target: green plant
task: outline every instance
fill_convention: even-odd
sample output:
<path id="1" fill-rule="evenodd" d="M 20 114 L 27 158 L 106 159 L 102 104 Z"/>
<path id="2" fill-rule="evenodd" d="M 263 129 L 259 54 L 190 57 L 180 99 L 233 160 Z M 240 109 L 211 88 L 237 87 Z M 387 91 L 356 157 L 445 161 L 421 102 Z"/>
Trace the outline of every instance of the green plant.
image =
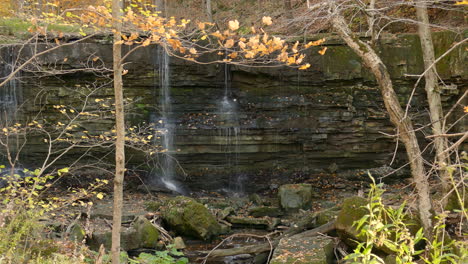
<path id="1" fill-rule="evenodd" d="M 82 263 L 81 258 L 84 252 L 78 252 L 83 248 L 77 248 L 78 245 L 64 241 L 55 241 L 44 236 L 47 230 L 46 224 L 41 219 L 53 216 L 55 211 L 66 206 L 79 205 L 89 206 L 91 202 L 84 203 L 82 199 L 94 196 L 101 199 L 103 194 L 95 190 L 106 184 L 105 180 L 98 180 L 87 189 L 72 190 L 69 197 L 52 197 L 44 195 L 44 191 L 50 186 L 50 182 L 55 176 L 48 174 L 41 174 L 39 169 L 34 171 L 9 169 L 2 165 L 0 171 L 4 169 L 2 179 L 7 180 L 5 186 L 0 189 L 0 264 L 7 263 L 36 263 L 40 264 L 49 263 Z M 55 171 L 58 176 L 68 172 L 68 167 Z M 60 254 L 67 249 L 75 249 L 74 253 Z"/>
<path id="2" fill-rule="evenodd" d="M 374 179 L 369 175 L 372 181 L 368 196 L 369 202 L 365 207 L 368 213 L 359 220 L 354 223 L 359 233 L 358 237 L 365 241 L 359 243 L 353 252 L 344 258 L 356 264 L 362 263 L 367 264 L 384 263 L 384 260 L 373 252 L 374 248 L 383 249 L 395 256 L 395 262 L 399 264 L 414 264 L 417 257 L 423 258 L 426 263 L 457 263 L 461 256 L 457 256 L 451 252 L 453 242 L 447 242 L 446 238 L 444 221 L 445 217 L 441 215 L 434 228 L 434 237 L 432 241 L 428 241 L 424 236 L 422 227 L 414 234 L 410 232 L 409 216 L 405 213 L 405 203 L 403 203 L 396 209 L 385 206 L 383 202 L 382 196 L 385 191 L 382 187 L 382 184 L 376 184 Z M 416 250 L 416 245 L 423 240 L 428 243 L 427 251 L 430 252 L 427 259 L 421 256 L 426 250 Z"/>
<path id="3" fill-rule="evenodd" d="M 155 254 L 142 253 L 134 260 L 129 260 L 129 263 L 134 264 L 188 264 L 188 258 L 182 257 L 183 253 L 174 248 L 173 245 L 169 245 L 165 251 L 156 251 Z"/>

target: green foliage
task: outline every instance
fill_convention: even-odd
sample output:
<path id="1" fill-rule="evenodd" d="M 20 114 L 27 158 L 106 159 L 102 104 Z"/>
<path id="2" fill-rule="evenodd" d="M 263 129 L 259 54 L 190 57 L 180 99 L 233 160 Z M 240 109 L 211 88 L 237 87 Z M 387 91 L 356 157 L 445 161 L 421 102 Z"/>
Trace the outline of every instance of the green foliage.
<path id="1" fill-rule="evenodd" d="M 382 196 L 385 190 L 382 188 L 382 184 L 376 184 L 374 179 L 369 175 L 372 180 L 371 188 L 368 197 L 369 202 L 365 207 L 368 213 L 359 220 L 353 223 L 360 232 L 359 236 L 363 237 L 365 241 L 358 244 L 353 252 L 344 258 L 356 264 L 360 263 L 367 264 L 384 263 L 383 259 L 372 252 L 377 248 L 395 256 L 396 263 L 401 264 L 414 264 L 417 257 L 423 258 L 426 263 L 457 263 L 461 258 L 451 252 L 453 242 L 447 242 L 445 231 L 444 217 L 439 215 L 439 220 L 434 229 L 434 237 L 432 241 L 428 241 L 424 236 L 422 227 L 415 234 L 411 234 L 408 222 L 409 216 L 404 212 L 405 203 L 396 209 L 388 207 L 383 204 Z M 422 241 L 426 241 L 428 244 L 429 257 L 425 258 L 422 254 L 426 251 L 416 249 L 416 245 Z"/>
<path id="2" fill-rule="evenodd" d="M 120 263 L 137 264 L 188 264 L 188 258 L 183 257 L 183 253 L 175 249 L 173 245 L 168 245 L 167 250 L 161 251 L 157 251 L 153 254 L 145 253 L 141 253 L 137 258 L 133 259 L 129 258 L 126 252 L 121 252 L 120 259 Z M 111 254 L 106 254 L 102 256 L 102 264 L 111 264 Z M 94 264 L 95 258 L 99 253 L 95 252 L 96 256 L 92 257 L 93 258 L 89 257 L 85 259 L 86 263 Z"/>
<path id="3" fill-rule="evenodd" d="M 0 21 L 0 26 L 7 28 L 8 33 L 12 35 L 19 36 L 23 36 L 21 35 L 27 34 L 29 27 L 30 29 L 33 25 L 32 23 L 26 20 L 18 18 L 2 18 Z M 48 24 L 47 27 L 49 31 L 63 32 L 74 33 L 79 32 L 79 27 L 63 24 Z M 41 26 L 45 26 L 45 24 L 41 24 Z"/>
<path id="4" fill-rule="evenodd" d="M 23 169 L 24 176 L 20 176 L 16 170 L 6 168 L 1 164 L 0 171 L 5 170 L 3 178 L 8 183 L 0 191 L 0 263 L 82 263 L 81 258 L 82 254 L 60 254 L 60 251 L 66 248 L 61 245 L 56 241 L 43 237 L 47 228 L 41 219 L 49 217 L 53 215 L 56 209 L 75 204 L 87 206 L 91 203 L 85 203 L 80 200 L 94 196 L 100 197 L 103 195 L 94 190 L 108 183 L 104 180 L 99 180 L 88 189 L 73 190 L 69 197 L 46 197 L 43 192 L 50 186 L 50 180 L 54 179 L 54 175 L 42 174 L 40 170 L 31 171 Z M 68 168 L 58 169 L 56 175 L 61 175 L 68 172 Z"/>
<path id="5" fill-rule="evenodd" d="M 168 250 L 162 251 L 156 251 L 155 254 L 142 253 L 134 260 L 129 260 L 129 263 L 134 264 L 186 264 L 188 263 L 188 259 L 184 257 L 182 257 L 183 255 L 184 254 L 178 251 L 173 246 L 169 245 Z"/>

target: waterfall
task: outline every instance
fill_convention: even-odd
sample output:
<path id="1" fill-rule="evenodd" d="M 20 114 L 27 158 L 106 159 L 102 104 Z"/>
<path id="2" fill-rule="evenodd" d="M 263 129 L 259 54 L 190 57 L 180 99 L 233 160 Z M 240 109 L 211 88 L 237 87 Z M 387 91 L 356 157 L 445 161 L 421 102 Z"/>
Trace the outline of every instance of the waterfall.
<path id="1" fill-rule="evenodd" d="M 225 63 L 224 78 L 224 93 L 219 108 L 220 116 L 222 120 L 221 133 L 224 138 L 224 144 L 222 147 L 226 157 L 226 167 L 230 172 L 228 190 L 238 195 L 242 195 L 244 192 L 244 176 L 238 172 L 239 150 L 239 144 L 240 126 L 238 110 L 238 104 L 237 99 L 233 97 L 230 69 L 229 65 Z"/>
<path id="2" fill-rule="evenodd" d="M 18 79 L 21 75 L 18 73 L 14 78 L 9 81 L 2 87 L 0 87 L 0 121 L 2 126 L 6 126 L 10 125 L 16 121 L 16 115 L 18 110 L 19 102 L 21 98 L 21 90 L 20 83 Z M 15 70 L 16 58 L 14 55 L 15 53 L 13 47 L 7 47 L 7 52 L 1 59 L 3 65 L 0 69 L 0 77 L 1 75 L 0 81 L 1 81 Z"/>
<path id="3" fill-rule="evenodd" d="M 175 122 L 173 118 L 172 110 L 170 79 L 170 58 L 164 48 L 159 45 L 155 64 L 158 65 L 159 87 L 159 102 L 160 110 L 157 122 L 153 122 L 158 125 L 156 127 L 159 132 L 157 136 L 161 138 L 160 143 L 164 153 L 159 156 L 160 157 L 158 166 L 159 168 L 156 173 L 153 173 L 153 179 L 150 181 L 154 184 L 161 184 L 168 189 L 179 193 L 183 193 L 181 186 L 177 183 L 175 167 L 176 164 L 174 154 L 176 153 L 174 143 Z"/>

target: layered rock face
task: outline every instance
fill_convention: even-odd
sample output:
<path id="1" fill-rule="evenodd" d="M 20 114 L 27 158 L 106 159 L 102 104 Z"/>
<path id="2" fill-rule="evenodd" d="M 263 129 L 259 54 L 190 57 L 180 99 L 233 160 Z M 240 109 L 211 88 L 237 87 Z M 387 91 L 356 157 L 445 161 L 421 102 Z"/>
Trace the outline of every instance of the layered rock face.
<path id="1" fill-rule="evenodd" d="M 289 177 L 282 177 L 296 171 L 309 173 L 332 172 L 379 167 L 389 163 L 395 149 L 395 141 L 387 135 L 395 133 L 386 113 L 380 92 L 372 76 L 353 52 L 334 36 L 326 36 L 328 49 L 324 57 L 317 54 L 318 48 L 309 49 L 308 61 L 312 66 L 309 70 L 299 71 L 283 67 L 271 68 L 254 68 L 216 64 L 204 65 L 170 58 L 168 71 L 170 91 L 170 113 L 165 114 L 171 118 L 174 150 L 172 154 L 177 160 L 176 173 L 192 189 L 212 189 L 227 188 L 239 191 L 249 191 L 266 186 L 277 175 L 279 180 L 287 181 Z M 22 73 L 22 120 L 32 116 L 39 110 L 50 120 L 61 120 L 53 105 L 70 105 L 78 107 L 83 99 L 75 95 L 98 88 L 90 99 L 112 97 L 113 91 L 110 81 L 88 72 L 75 71 L 90 66 L 110 66 L 112 45 L 96 41 L 61 48 L 40 58 L 36 66 L 51 69 L 51 64 L 70 71 L 67 75 L 26 78 L 33 73 Z M 147 47 L 134 51 L 125 67 L 130 72 L 124 78 L 125 97 L 133 99 L 132 108 L 126 117 L 130 125 L 161 120 L 161 73 L 157 47 Z M 424 69 L 417 35 L 385 36 L 377 48 L 390 72 L 402 104 L 407 104 L 416 79 L 408 75 L 421 73 Z M 438 66 L 439 73 L 448 87 L 441 90 L 447 107 L 451 107 L 467 87 L 467 53 L 462 46 L 442 60 Z M 417 88 L 411 100 L 410 113 L 418 127 L 427 124 L 428 117 L 423 86 Z M 43 141 L 39 138 L 30 140 L 22 162 L 33 166 L 44 154 Z M 449 33 L 435 33 L 434 40 L 438 56 L 447 50 L 458 37 Z M 81 123 L 82 128 L 94 133 L 105 132 L 112 128 L 112 118 Z M 146 159 L 137 153 L 130 153 L 130 166 L 143 163 Z M 400 145 L 396 164 L 405 162 L 404 151 Z M 466 131 L 466 119 L 456 125 L 458 131 Z M 65 164 L 79 153 L 74 152 L 62 162 Z M 457 108 L 452 120 L 461 115 L 461 108 Z M 212 55 L 204 60 L 222 59 Z M 425 127 L 420 132 L 429 132 L 431 128 Z M 2 47 L 2 57 L 7 51 Z M 429 142 L 421 136 L 422 143 Z"/>

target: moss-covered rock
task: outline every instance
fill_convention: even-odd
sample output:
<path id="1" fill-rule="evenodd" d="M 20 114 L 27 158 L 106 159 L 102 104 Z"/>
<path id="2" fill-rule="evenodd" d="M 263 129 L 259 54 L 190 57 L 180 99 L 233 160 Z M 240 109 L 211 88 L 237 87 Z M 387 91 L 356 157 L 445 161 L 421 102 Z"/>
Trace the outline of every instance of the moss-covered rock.
<path id="1" fill-rule="evenodd" d="M 149 248 L 153 249 L 156 248 L 159 237 L 159 232 L 157 228 L 143 216 L 139 216 L 132 224 L 130 228 L 121 232 L 121 246 L 122 250 L 126 251 L 136 249 L 145 248 Z M 101 244 L 108 250 L 110 250 L 112 243 L 112 236 L 111 232 L 95 232 L 87 242 L 90 248 L 94 250 L 98 251 Z"/>
<path id="2" fill-rule="evenodd" d="M 146 210 L 152 212 L 158 211 L 161 205 L 161 202 L 157 201 L 148 201 L 144 203 L 145 209 Z"/>
<path id="3" fill-rule="evenodd" d="M 317 214 L 316 224 L 319 226 L 326 224 L 336 219 L 339 213 L 341 208 L 337 206 L 330 208 L 322 211 Z"/>
<path id="4" fill-rule="evenodd" d="M 282 210 L 278 207 L 268 206 L 260 206 L 258 207 L 253 207 L 249 209 L 249 215 L 253 216 L 254 217 L 264 217 L 266 216 L 271 217 L 275 217 L 282 216 L 283 214 Z"/>
<path id="5" fill-rule="evenodd" d="M 368 204 L 366 199 L 358 196 L 355 196 L 344 199 L 341 210 L 338 215 L 336 221 L 336 228 L 337 232 L 344 241 L 354 240 L 358 239 L 359 232 L 353 224 L 360 219 L 367 214 L 367 210 L 363 207 Z"/>
<path id="6" fill-rule="evenodd" d="M 315 237 L 303 238 L 297 236 L 281 239 L 279 245 L 275 250 L 270 264 L 326 264 L 333 263 L 334 251 L 334 239 L 319 236 Z"/>
<path id="7" fill-rule="evenodd" d="M 310 209 L 312 201 L 312 186 L 309 184 L 288 184 L 282 185 L 279 189 L 279 197 L 281 206 L 284 210 L 289 211 L 296 211 L 299 209 Z"/>
<path id="8" fill-rule="evenodd" d="M 86 232 L 82 226 L 76 223 L 71 226 L 70 226 L 68 235 L 69 239 L 73 241 L 80 242 L 84 240 L 86 235 Z"/>
<path id="9" fill-rule="evenodd" d="M 208 240 L 221 233 L 221 227 L 214 217 L 204 205 L 195 201 L 194 199 L 182 196 L 178 196 L 168 201 L 162 214 L 164 221 L 169 227 L 180 235 L 192 237 L 204 240 Z"/>
<path id="10" fill-rule="evenodd" d="M 263 229 L 272 230 L 278 225 L 281 223 L 280 219 L 276 218 L 265 217 L 261 218 L 244 217 L 240 216 L 228 216 L 226 220 L 235 226 L 240 227 L 247 227 Z"/>
<path id="11" fill-rule="evenodd" d="M 365 236 L 360 235 L 360 231 L 358 231 L 354 223 L 359 220 L 369 212 L 365 207 L 368 203 L 367 199 L 358 196 L 354 196 L 346 199 L 343 201 L 342 208 L 337 217 L 336 222 L 336 229 L 338 234 L 343 241 L 347 244 L 352 246 L 356 245 L 356 241 L 365 242 Z M 410 234 L 414 236 L 421 228 L 421 224 L 418 218 L 408 217 L 403 220 Z M 390 254 L 394 253 L 392 250 L 384 245 L 378 246 L 379 245 L 374 245 L 376 249 L 386 253 L 386 254 Z M 384 217 L 383 221 L 386 225 L 390 222 L 388 217 Z"/>

